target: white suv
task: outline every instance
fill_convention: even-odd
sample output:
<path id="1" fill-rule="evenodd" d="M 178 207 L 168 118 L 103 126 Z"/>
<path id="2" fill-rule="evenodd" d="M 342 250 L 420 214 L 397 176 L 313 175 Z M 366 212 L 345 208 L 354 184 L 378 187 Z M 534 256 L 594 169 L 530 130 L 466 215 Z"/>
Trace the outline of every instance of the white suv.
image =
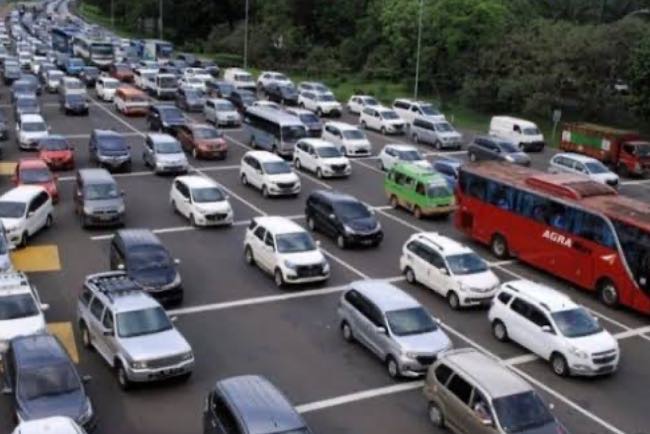
<path id="1" fill-rule="evenodd" d="M 95 85 L 95 89 L 98 97 L 103 101 L 112 102 L 117 89 L 121 83 L 116 79 L 111 77 L 105 76 L 101 76 L 97 78 Z"/>
<path id="2" fill-rule="evenodd" d="M 293 171 L 290 165 L 282 158 L 268 151 L 249 151 L 243 156 L 240 167 L 240 178 L 243 185 L 250 185 L 260 190 L 264 197 L 286 195 L 298 195 L 300 191 L 301 187 L 300 179 Z"/>
<path id="3" fill-rule="evenodd" d="M 46 332 L 46 325 L 43 311 L 47 310 L 49 306 L 41 303 L 40 298 L 35 288 L 29 282 L 25 274 L 21 272 L 0 273 L 0 312 L 3 312 L 0 316 L 0 354 L 6 352 L 10 340 L 18 336 L 42 333 Z"/>
<path id="4" fill-rule="evenodd" d="M 371 156 L 371 145 L 365 134 L 358 127 L 342 122 L 327 122 L 324 126 L 322 135 L 322 139 L 331 142 L 336 146 L 347 156 Z"/>
<path id="5" fill-rule="evenodd" d="M 206 177 L 194 175 L 187 175 L 178 177 L 174 179 L 170 192 L 170 202 L 172 209 L 188 219 L 192 226 L 205 226 L 228 225 L 232 224 L 233 220 L 233 211 L 226 194 L 220 186 L 214 181 Z"/>
<path id="6" fill-rule="evenodd" d="M 323 253 L 319 250 L 318 245 L 307 231 L 292 221 L 283 217 L 256 217 L 251 222 L 245 234 L 244 247 L 244 253 L 246 262 L 251 265 L 255 265 L 274 276 L 275 284 L 279 287 L 289 284 L 296 284 L 323 281 L 329 279 L 330 267 Z"/>
<path id="7" fill-rule="evenodd" d="M 7 239 L 12 246 L 25 246 L 28 239 L 42 229 L 49 227 L 53 224 L 53 206 L 51 197 L 43 187 L 32 185 L 22 185 L 12 189 L 0 196 L 0 220 L 5 228 Z"/>
<path id="8" fill-rule="evenodd" d="M 340 103 L 335 98 L 333 94 L 329 93 L 321 93 L 313 91 L 304 91 L 299 94 L 298 101 L 299 106 L 315 113 L 319 116 L 340 116 L 342 108 Z"/>
<path id="9" fill-rule="evenodd" d="M 418 282 L 445 297 L 451 309 L 458 309 L 465 306 L 486 305 L 490 304 L 497 290 L 499 279 L 489 268 L 488 264 L 471 249 L 451 239 L 434 232 L 413 234 L 404 245 L 400 262 L 400 269 L 405 275 L 408 282 L 412 284 Z"/>
<path id="10" fill-rule="evenodd" d="M 431 163 L 422 155 L 418 148 L 412 145 L 392 144 L 386 144 L 379 155 L 380 167 L 383 170 L 388 171 L 395 165 L 401 163 L 409 163 L 427 169 L 431 169 L 432 167 Z"/>
<path id="11" fill-rule="evenodd" d="M 434 121 L 446 121 L 445 116 L 431 104 L 423 101 L 416 101 L 408 99 L 395 99 L 392 106 L 398 114 L 409 125 L 413 122 L 416 117 L 424 117 Z"/>
<path id="12" fill-rule="evenodd" d="M 384 135 L 389 134 L 403 134 L 405 130 L 405 123 L 394 110 L 381 106 L 377 106 L 375 107 L 365 107 L 361 112 L 359 118 L 360 126 L 364 129 L 372 129 L 380 132 Z"/>
<path id="13" fill-rule="evenodd" d="M 19 148 L 23 150 L 30 149 L 37 149 L 39 140 L 49 135 L 49 128 L 41 115 L 35 114 L 20 114 L 15 126 L 17 139 Z"/>
<path id="14" fill-rule="evenodd" d="M 348 112 L 356 114 L 360 114 L 364 107 L 377 107 L 381 105 L 374 97 L 367 95 L 352 95 L 349 99 L 347 103 L 347 108 Z"/>
<path id="15" fill-rule="evenodd" d="M 525 280 L 506 282 L 500 288 L 488 315 L 494 335 L 499 341 L 511 340 L 531 351 L 543 359 L 550 361 L 553 372 L 559 376 L 572 375 L 583 375 L 590 376 L 613 373 L 617 368 L 620 356 L 619 344 L 612 335 L 601 327 L 598 321 L 583 307 L 575 303 L 565 294 L 540 284 Z"/>
<path id="16" fill-rule="evenodd" d="M 567 173 L 585 176 L 594 181 L 617 188 L 619 184 L 619 176 L 597 159 L 576 153 L 558 153 L 551 158 L 548 171 L 552 173 Z"/>
<path id="17" fill-rule="evenodd" d="M 295 168 L 299 170 L 304 169 L 316 174 L 318 178 L 331 177 L 348 177 L 351 173 L 351 166 L 350 162 L 334 144 L 321 139 L 310 138 L 301 140 L 295 145 L 293 157 Z"/>
<path id="18" fill-rule="evenodd" d="M 293 84 L 291 80 L 285 75 L 281 73 L 273 71 L 262 71 L 258 77 L 257 82 L 256 81 L 258 90 L 262 90 L 266 88 L 269 84 L 274 83 L 289 85 Z"/>

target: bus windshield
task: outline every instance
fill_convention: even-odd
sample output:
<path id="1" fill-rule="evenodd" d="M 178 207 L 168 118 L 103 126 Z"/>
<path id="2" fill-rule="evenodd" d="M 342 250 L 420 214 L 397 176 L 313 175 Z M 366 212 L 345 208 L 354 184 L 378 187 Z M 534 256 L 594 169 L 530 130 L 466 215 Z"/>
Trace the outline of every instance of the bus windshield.
<path id="1" fill-rule="evenodd" d="M 114 51 L 113 46 L 109 44 L 92 44 L 91 47 L 91 54 L 95 56 L 112 56 Z"/>

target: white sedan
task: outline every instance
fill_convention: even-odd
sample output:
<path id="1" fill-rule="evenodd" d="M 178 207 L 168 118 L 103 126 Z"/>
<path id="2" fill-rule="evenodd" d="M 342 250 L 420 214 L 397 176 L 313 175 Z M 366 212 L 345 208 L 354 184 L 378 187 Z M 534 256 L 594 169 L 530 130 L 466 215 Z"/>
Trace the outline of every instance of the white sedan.
<path id="1" fill-rule="evenodd" d="M 186 175 L 175 178 L 170 191 L 170 203 L 173 210 L 188 219 L 192 226 L 208 226 L 231 225 L 233 222 L 233 211 L 227 196 L 222 187 L 215 182 L 202 176 L 192 175 Z"/>

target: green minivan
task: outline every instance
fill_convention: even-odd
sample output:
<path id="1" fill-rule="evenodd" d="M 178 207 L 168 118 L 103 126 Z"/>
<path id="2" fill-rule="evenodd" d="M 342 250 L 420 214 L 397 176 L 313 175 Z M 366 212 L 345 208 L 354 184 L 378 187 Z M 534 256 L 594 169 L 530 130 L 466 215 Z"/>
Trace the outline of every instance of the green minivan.
<path id="1" fill-rule="evenodd" d="M 392 207 L 396 208 L 400 206 L 411 211 L 418 220 L 424 216 L 447 216 L 455 210 L 455 198 L 444 177 L 432 169 L 406 163 L 393 166 L 386 176 L 384 182 L 384 189 Z"/>

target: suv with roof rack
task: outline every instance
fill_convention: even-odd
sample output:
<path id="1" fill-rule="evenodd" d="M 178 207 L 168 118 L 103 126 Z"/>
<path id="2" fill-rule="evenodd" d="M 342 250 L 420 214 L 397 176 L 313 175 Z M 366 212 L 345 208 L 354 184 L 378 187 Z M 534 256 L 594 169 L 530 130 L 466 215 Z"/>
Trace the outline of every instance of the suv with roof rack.
<path id="1" fill-rule="evenodd" d="M 124 272 L 106 272 L 86 276 L 77 306 L 78 323 L 83 344 L 86 348 L 96 350 L 115 371 L 120 386 L 126 390 L 134 383 L 149 382 L 175 377 L 190 378 L 194 365 L 194 356 L 190 345 L 175 327 L 165 311 L 158 302 L 141 289 L 139 285 Z"/>
<path id="2" fill-rule="evenodd" d="M 478 255 L 474 251 L 452 239 L 434 232 L 424 232 L 412 235 L 405 243 L 400 261 L 400 269 L 405 275 L 409 283 L 420 283 L 445 297 L 452 309 L 458 309 L 465 306 L 482 305 L 489 305 L 497 289 L 500 280 L 489 268 L 488 264 Z"/>
<path id="3" fill-rule="evenodd" d="M 586 309 L 572 301 L 568 296 L 549 287 L 527 280 L 519 280 L 504 283 L 500 288 L 488 315 L 495 338 L 502 342 L 512 340 L 545 360 L 550 361 L 552 369 L 558 376 L 573 375 L 593 376 L 613 373 L 617 368 L 620 356 L 619 346 L 615 338 L 599 324 L 598 320 Z"/>
<path id="4" fill-rule="evenodd" d="M 48 309 L 49 305 L 41 303 L 39 295 L 35 288 L 29 282 L 25 274 L 21 272 L 0 273 L 0 354 L 6 351 L 9 345 L 9 341 L 17 336 L 43 333 L 46 331 L 45 320 L 43 312 Z"/>

